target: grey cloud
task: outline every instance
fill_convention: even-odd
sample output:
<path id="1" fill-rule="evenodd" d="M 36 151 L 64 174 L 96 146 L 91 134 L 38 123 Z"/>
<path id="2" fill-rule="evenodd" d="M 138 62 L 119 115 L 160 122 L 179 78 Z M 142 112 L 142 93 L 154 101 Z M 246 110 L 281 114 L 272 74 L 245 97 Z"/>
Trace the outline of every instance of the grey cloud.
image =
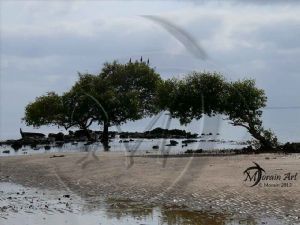
<path id="1" fill-rule="evenodd" d="M 300 20 L 295 20 L 289 19 L 284 21 L 271 21 L 267 23 L 263 21 L 262 24 L 257 24 L 255 29 L 253 29 L 247 32 L 242 32 L 238 30 L 232 33 L 232 37 L 238 40 L 243 40 L 254 46 L 252 47 L 269 47 L 269 45 L 273 45 L 274 49 L 292 49 L 300 47 L 300 42 L 298 37 L 300 36 Z"/>
<path id="2" fill-rule="evenodd" d="M 196 5 L 205 4 L 205 3 L 226 4 L 236 5 L 240 6 L 247 5 L 259 5 L 263 6 L 268 5 L 280 5 L 293 4 L 297 4 L 300 2 L 297 0 L 283 0 L 285 1 L 279 0 L 253 0 L 249 1 L 241 0 L 211 0 L 213 1 L 205 0 L 189 0 L 189 2 L 191 2 Z M 180 1 L 184 1 L 182 0 L 177 0 Z"/>
<path id="3" fill-rule="evenodd" d="M 77 71 L 83 72 L 87 71 L 95 73 L 101 69 L 102 63 L 108 60 L 117 59 L 124 62 L 130 57 L 138 59 L 142 54 L 144 59 L 150 57 L 150 64 L 158 69 L 164 78 L 182 75 L 192 70 L 214 70 L 223 72 L 230 79 L 234 80 L 246 77 L 255 78 L 259 86 L 265 89 L 269 99 L 269 106 L 293 105 L 300 104 L 298 85 L 300 83 L 299 68 L 300 46 L 298 22 L 287 15 L 283 18 L 279 15 L 274 15 L 270 12 L 279 22 L 252 20 L 251 16 L 256 15 L 256 7 L 250 7 L 245 16 L 240 18 L 234 14 L 243 7 L 230 8 L 226 2 L 224 10 L 215 15 L 215 8 L 202 5 L 198 13 L 195 9 L 191 14 L 179 10 L 173 14 L 162 15 L 174 22 L 182 29 L 191 35 L 203 48 L 210 55 L 210 60 L 204 61 L 191 56 L 171 35 L 150 22 L 138 17 L 130 23 L 126 20 L 112 21 L 105 19 L 96 20 L 94 15 L 84 14 L 85 21 L 81 23 L 81 15 L 70 15 L 68 9 L 62 9 L 58 6 L 43 19 L 42 14 L 36 13 L 33 21 L 31 15 L 24 14 L 25 22 L 10 18 L 8 23 L 0 23 L 5 28 L 1 34 L 1 122 L 9 134 L 18 129 L 25 105 L 39 95 L 51 90 L 62 92 L 67 90 L 77 78 Z M 266 122 L 267 126 L 274 129 L 286 139 L 291 131 L 295 133 L 299 129 L 293 128 L 281 132 L 282 125 L 276 124 L 297 124 L 300 118 L 285 111 L 281 119 L 281 123 L 277 123 L 278 117 L 267 113 Z M 144 127 L 144 123 L 139 124 L 124 126 L 128 128 L 137 127 Z M 247 29 L 247 23 L 253 24 L 253 29 Z M 294 13 L 300 8 L 289 8 Z M 223 42 L 230 45 L 230 47 L 222 46 Z M 276 5 L 277 13 L 281 6 Z M 87 3 L 85 10 L 90 11 Z M 77 22 L 70 19 L 77 18 Z M 229 14 L 234 16 L 226 18 Z M 67 17 L 62 16 L 66 12 Z"/>
<path id="4" fill-rule="evenodd" d="M 300 43 L 299 39 L 300 35 L 300 20 L 296 21 L 293 20 L 289 21 L 285 21 L 278 23 L 274 23 L 260 27 L 257 31 L 257 39 L 263 42 L 274 44 L 276 48 L 283 49 L 296 48 L 300 48 Z"/>

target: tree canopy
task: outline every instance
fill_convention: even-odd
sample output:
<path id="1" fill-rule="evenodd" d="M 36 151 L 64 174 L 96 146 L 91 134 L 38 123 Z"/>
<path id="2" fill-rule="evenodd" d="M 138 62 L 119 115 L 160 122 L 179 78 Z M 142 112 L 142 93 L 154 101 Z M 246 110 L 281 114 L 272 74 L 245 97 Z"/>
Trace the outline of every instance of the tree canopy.
<path id="1" fill-rule="evenodd" d="M 255 81 L 250 79 L 240 80 L 233 82 L 228 82 L 221 74 L 217 73 L 204 72 L 202 73 L 195 72 L 188 74 L 184 79 L 171 79 L 164 82 L 164 88 L 160 92 L 161 100 L 160 105 L 171 113 L 172 117 L 178 118 L 182 124 L 190 123 L 192 119 L 200 119 L 204 114 L 211 116 L 218 114 L 224 114 L 233 126 L 243 126 L 254 138 L 258 140 L 261 148 L 266 149 L 273 149 L 277 144 L 277 139 L 270 130 L 265 130 L 262 125 L 262 108 L 266 106 L 267 99 L 264 90 L 260 89 L 255 86 Z"/>
<path id="2" fill-rule="evenodd" d="M 180 122 L 183 124 L 191 123 L 192 119 L 200 119 L 204 113 L 205 115 L 211 116 L 222 111 L 223 105 L 223 100 L 224 94 L 222 94 L 225 90 L 224 88 L 225 80 L 223 76 L 218 73 L 208 73 L 210 72 L 201 73 L 193 72 L 181 80 L 175 79 L 165 80 L 163 88 L 160 88 L 160 102 L 162 107 L 170 112 L 173 117 L 179 118 Z"/>
<path id="3" fill-rule="evenodd" d="M 51 92 L 36 98 L 34 102 L 28 104 L 25 109 L 25 117 L 23 118 L 27 125 L 32 125 L 36 127 L 44 125 L 57 125 L 65 128 L 78 127 L 86 131 L 93 122 L 103 126 L 102 142 L 108 145 L 108 127 L 115 125 L 119 125 L 128 121 L 132 121 L 156 114 L 160 111 L 168 110 L 173 118 L 178 118 L 183 125 L 189 123 L 194 119 L 200 119 L 204 114 L 211 116 L 218 114 L 225 115 L 232 125 L 244 127 L 254 138 L 258 140 L 261 147 L 267 149 L 274 148 L 277 143 L 277 139 L 270 130 L 265 130 L 262 125 L 262 108 L 266 106 L 267 99 L 264 90 L 257 88 L 254 80 L 248 79 L 228 82 L 219 72 L 194 72 L 190 73 L 182 79 L 174 79 L 162 80 L 159 74 L 145 62 L 141 61 L 130 62 L 123 64 L 116 61 L 105 63 L 99 74 L 79 74 L 79 78 L 70 90 L 61 95 Z"/>
<path id="4" fill-rule="evenodd" d="M 23 119 L 27 125 L 31 125 L 35 127 L 39 127 L 43 125 L 55 125 L 65 127 L 63 128 L 67 129 L 73 126 L 69 122 L 68 114 L 66 112 L 67 110 L 62 101 L 62 97 L 54 92 L 49 92 L 46 94 L 36 98 L 35 101 L 28 104 L 25 109 L 25 116 Z"/>
<path id="5" fill-rule="evenodd" d="M 230 123 L 235 126 L 241 126 L 247 129 L 247 130 L 254 138 L 258 140 L 261 148 L 266 150 L 276 147 L 277 143 L 277 139 L 274 135 L 270 130 L 265 130 L 262 125 L 262 108 L 266 107 L 267 98 L 265 94 L 264 90 L 260 89 L 255 86 L 255 81 L 250 79 L 246 80 L 239 80 L 235 82 L 231 82 L 227 87 L 227 94 L 224 98 L 225 100 L 225 108 L 223 112 L 228 118 L 231 122 Z"/>
<path id="6" fill-rule="evenodd" d="M 146 116 L 153 115 L 159 111 L 157 95 L 158 87 L 162 82 L 159 74 L 145 62 L 130 62 L 123 64 L 114 61 L 111 63 L 105 63 L 100 73 L 96 75 L 90 74 L 79 74 L 79 78 L 69 91 L 60 96 L 53 93 L 37 98 L 35 102 L 29 104 L 25 109 L 25 115 L 24 119 L 28 125 L 32 125 L 37 126 L 53 124 L 64 127 L 67 129 L 73 126 L 76 126 L 86 130 L 93 122 L 97 122 L 98 124 L 103 126 L 103 132 L 102 139 L 107 145 L 108 141 L 108 127 L 114 125 L 119 125 L 127 121 L 140 119 Z M 47 110 L 53 107 L 53 109 Z"/>

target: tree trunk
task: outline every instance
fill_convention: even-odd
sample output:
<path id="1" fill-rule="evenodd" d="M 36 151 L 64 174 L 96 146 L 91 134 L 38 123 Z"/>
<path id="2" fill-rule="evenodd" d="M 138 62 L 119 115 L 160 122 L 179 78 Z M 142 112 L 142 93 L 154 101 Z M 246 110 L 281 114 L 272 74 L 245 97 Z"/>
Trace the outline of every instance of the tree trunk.
<path id="1" fill-rule="evenodd" d="M 92 140 L 91 135 L 88 129 L 86 128 L 84 129 L 87 137 L 89 141 Z"/>
<path id="2" fill-rule="evenodd" d="M 103 130 L 102 139 L 101 141 L 104 147 L 104 150 L 107 151 L 109 150 L 109 136 L 108 132 L 109 124 L 108 122 L 104 122 Z"/>
<path id="3" fill-rule="evenodd" d="M 243 122 L 239 121 L 233 121 L 232 125 L 233 124 L 235 126 L 241 126 L 247 129 L 247 130 L 252 136 L 254 138 L 259 141 L 260 145 L 260 150 L 263 151 L 273 151 L 276 147 L 272 142 L 272 140 L 265 137 L 262 133 L 264 131 L 262 127 L 259 125 L 258 124 L 259 128 L 255 128 L 255 123 L 247 118 L 242 118 Z"/>
<path id="4" fill-rule="evenodd" d="M 87 127 L 83 125 L 82 126 L 81 124 L 80 129 L 84 130 L 85 135 L 90 142 L 91 139 L 91 135 Z"/>
<path id="5" fill-rule="evenodd" d="M 260 131 L 257 131 L 254 127 L 250 127 L 248 130 L 251 135 L 260 142 L 261 147 L 259 148 L 264 151 L 269 151 L 274 149 L 274 146 L 273 148 L 272 143 L 263 136 Z"/>

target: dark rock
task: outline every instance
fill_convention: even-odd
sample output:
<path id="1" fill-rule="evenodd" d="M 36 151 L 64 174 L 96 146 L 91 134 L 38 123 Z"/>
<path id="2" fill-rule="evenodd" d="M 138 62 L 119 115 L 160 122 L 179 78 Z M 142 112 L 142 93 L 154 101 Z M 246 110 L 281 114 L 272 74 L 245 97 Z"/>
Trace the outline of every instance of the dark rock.
<path id="1" fill-rule="evenodd" d="M 49 158 L 63 157 L 65 156 L 63 155 L 54 155 Z"/>
<path id="2" fill-rule="evenodd" d="M 90 130 L 86 131 L 87 130 L 77 130 L 74 132 L 74 136 L 78 138 L 81 137 L 86 137 L 87 136 L 87 132 L 90 132 Z"/>
<path id="3" fill-rule="evenodd" d="M 61 148 L 64 144 L 64 142 L 62 141 L 57 141 L 55 144 L 56 147 Z"/>
<path id="4" fill-rule="evenodd" d="M 9 154 L 10 152 L 10 150 L 6 150 L 2 151 L 2 153 Z"/>
<path id="5" fill-rule="evenodd" d="M 94 143 L 94 141 L 89 141 L 83 145 L 87 146 L 90 145 Z"/>
<path id="6" fill-rule="evenodd" d="M 128 135 L 124 134 L 122 134 L 121 133 L 120 138 L 128 138 Z"/>
<path id="7" fill-rule="evenodd" d="M 282 150 L 286 153 L 300 153 L 300 143 L 291 143 L 287 142 L 286 144 L 282 146 Z"/>
<path id="8" fill-rule="evenodd" d="M 240 150 L 235 151 L 236 154 L 242 153 L 247 154 L 251 154 L 256 153 L 255 148 L 254 150 L 250 144 L 249 146 L 245 147 Z"/>
<path id="9" fill-rule="evenodd" d="M 44 147 L 45 150 L 50 150 L 51 148 L 51 146 L 47 145 L 45 146 Z"/>
<path id="10" fill-rule="evenodd" d="M 192 139 L 190 140 L 189 138 L 188 140 L 184 140 L 183 139 L 182 144 L 187 144 L 197 142 L 197 140 Z"/>
<path id="11" fill-rule="evenodd" d="M 154 145 L 153 147 L 152 145 L 152 149 L 159 149 L 159 146 L 158 145 Z"/>
<path id="12" fill-rule="evenodd" d="M 64 141 L 64 137 L 65 135 L 61 132 L 60 132 L 56 134 L 54 133 L 50 133 L 48 134 L 48 138 L 51 138 L 55 140 L 53 141 Z"/>
<path id="13" fill-rule="evenodd" d="M 189 154 L 193 153 L 193 150 L 189 149 L 187 150 L 183 153 Z"/>
<path id="14" fill-rule="evenodd" d="M 190 154 L 196 154 L 194 153 L 198 154 L 203 152 L 203 150 L 201 149 L 194 150 L 188 149 L 190 150 L 187 150 L 183 153 Z"/>
<path id="15" fill-rule="evenodd" d="M 179 143 L 178 142 L 174 140 L 170 140 L 170 143 L 165 146 L 175 146 Z"/>
<path id="16" fill-rule="evenodd" d="M 22 142 L 20 141 L 16 141 L 10 146 L 15 150 L 20 150 L 18 149 L 22 148 Z"/>
<path id="17" fill-rule="evenodd" d="M 36 148 L 37 144 L 36 142 L 32 143 L 30 145 L 31 148 Z"/>
<path id="18" fill-rule="evenodd" d="M 108 134 L 109 134 L 109 138 L 115 138 L 115 137 L 117 133 L 118 132 L 113 131 L 109 131 Z"/>
<path id="19" fill-rule="evenodd" d="M 145 138 L 149 139 L 164 138 L 195 138 L 199 135 L 197 134 L 193 134 L 184 130 L 175 129 L 171 129 L 169 130 L 158 127 L 150 131 L 142 132 L 123 132 L 119 133 L 121 139 L 122 138 Z"/>
<path id="20" fill-rule="evenodd" d="M 74 137 L 73 139 L 73 136 L 68 135 L 64 135 L 64 139 L 62 140 L 66 143 L 69 143 L 73 141 Z"/>
<path id="21" fill-rule="evenodd" d="M 178 142 L 174 140 L 170 140 L 170 144 L 175 146 L 176 144 L 177 146 Z"/>

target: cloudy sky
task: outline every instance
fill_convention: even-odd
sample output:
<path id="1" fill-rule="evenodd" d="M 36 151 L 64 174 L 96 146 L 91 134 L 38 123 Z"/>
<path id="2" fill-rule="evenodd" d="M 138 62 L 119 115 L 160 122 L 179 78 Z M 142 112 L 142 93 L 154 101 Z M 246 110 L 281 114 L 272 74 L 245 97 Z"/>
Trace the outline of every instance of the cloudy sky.
<path id="1" fill-rule="evenodd" d="M 2 0 L 0 4 L 1 12 L 0 28 L 1 64 L 0 139 L 19 137 L 18 130 L 21 126 L 24 130 L 33 130 L 21 122 L 25 105 L 40 95 L 50 91 L 61 93 L 69 89 L 77 78 L 77 72 L 99 73 L 104 62 L 116 59 L 125 63 L 129 58 L 138 59 L 142 56 L 150 59 L 150 63 L 164 78 L 179 77 L 192 70 L 213 70 L 222 72 L 228 79 L 255 78 L 258 86 L 266 90 L 268 98 L 268 107 L 264 113 L 264 125 L 274 130 L 282 141 L 291 140 L 300 140 L 300 65 L 300 5 L 295 1 L 261 1 L 203 1 L 55 1 L 14 1 Z M 206 60 L 197 56 L 190 47 L 168 29 L 143 15 L 156 16 L 172 24 L 190 36 L 207 56 Z M 122 125 L 122 130 L 144 130 L 150 119 Z M 238 129 L 229 127 L 222 121 L 221 130 L 224 135 L 236 133 L 245 133 Z M 198 133 L 201 121 L 190 124 L 189 129 Z M 215 129 L 216 120 L 205 120 L 207 129 Z M 39 130 L 47 132 L 58 129 L 43 127 Z M 171 127 L 176 127 L 179 123 L 175 121 Z M 161 118 L 160 124 L 164 124 L 165 118 Z M 295 107 L 293 108 L 275 108 L 277 107 Z"/>

